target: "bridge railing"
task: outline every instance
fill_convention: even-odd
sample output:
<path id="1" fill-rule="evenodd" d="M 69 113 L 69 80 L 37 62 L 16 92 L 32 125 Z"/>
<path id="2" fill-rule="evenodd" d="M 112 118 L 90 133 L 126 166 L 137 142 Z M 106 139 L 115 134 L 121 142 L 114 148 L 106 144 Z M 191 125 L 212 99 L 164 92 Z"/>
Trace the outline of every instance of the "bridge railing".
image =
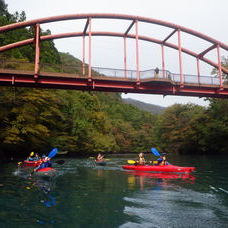
<path id="1" fill-rule="evenodd" d="M 137 71 L 133 70 L 116 69 L 106 68 L 96 67 L 92 67 L 93 71 L 98 73 L 101 75 L 109 77 L 124 78 L 132 80 L 136 80 L 137 78 Z M 139 74 L 140 79 L 164 79 L 179 83 L 180 83 L 180 74 L 176 74 L 172 73 L 171 72 L 166 70 L 166 71 L 159 70 L 158 72 L 154 69 L 149 69 L 151 70 L 140 71 Z M 196 84 L 219 85 L 220 85 L 219 77 L 215 76 L 200 76 L 188 74 L 183 75 L 185 83 Z M 228 82 L 227 78 L 223 77 L 224 84 Z"/>
<path id="2" fill-rule="evenodd" d="M 202 75 L 198 77 L 197 75 L 193 75 L 185 74 L 183 75 L 184 77 L 184 83 L 195 84 L 200 84 L 215 85 L 219 85 L 220 83 L 219 78 L 215 76 L 202 76 Z M 171 74 L 171 80 L 175 82 L 180 82 L 180 74 Z"/>
<path id="3" fill-rule="evenodd" d="M 185 83 L 200 84 L 218 85 L 220 84 L 219 78 L 214 76 L 213 77 L 211 76 L 202 76 L 202 75 L 199 77 L 195 75 L 190 75 L 184 74 L 184 81 Z M 178 74 L 177 79 L 179 76 Z"/>
<path id="4" fill-rule="evenodd" d="M 89 70 L 88 69 L 88 65 L 86 64 L 83 66 L 80 62 L 74 65 L 56 64 L 40 63 L 40 72 L 52 72 L 66 74 L 70 74 L 74 77 L 88 77 Z M 133 81 L 137 81 L 137 70 L 128 70 L 111 68 L 97 67 L 92 67 L 91 72 L 91 77 L 96 77 L 100 76 L 119 79 L 124 79 Z M 141 80 L 145 79 L 162 80 L 168 80 L 173 82 L 180 83 L 180 74 L 174 74 L 167 70 L 163 71 L 163 70 L 150 69 L 148 70 L 144 70 L 139 72 L 139 79 Z M 10 61 L 6 59 L 0 59 L 0 69 L 9 69 L 21 71 L 34 71 L 34 63 L 29 62 L 25 60 L 21 61 L 12 60 Z M 219 78 L 216 76 L 201 76 L 186 74 L 184 74 L 184 83 L 198 84 L 217 85 L 219 86 L 220 84 Z M 228 78 L 223 77 L 224 84 L 228 85 Z"/>
<path id="5" fill-rule="evenodd" d="M 129 70 L 110 68 L 96 67 L 92 67 L 92 71 L 95 72 L 99 73 L 101 75 L 109 77 L 124 78 L 132 80 L 136 80 L 137 78 L 137 71 L 135 70 Z M 139 74 L 139 78 L 141 79 L 145 79 L 156 78 L 161 79 L 163 78 L 170 79 L 170 74 L 172 74 L 168 71 L 163 71 L 161 70 L 158 72 L 157 73 L 155 69 L 151 69 L 149 70 L 140 71 Z"/>
<path id="6" fill-rule="evenodd" d="M 156 69 L 152 69 L 148 70 L 140 71 L 140 78 L 143 79 L 147 79 L 152 78 L 157 79 L 155 78 L 160 79 L 171 79 L 170 77 L 171 73 L 169 71 L 165 70 L 164 71 L 162 70 L 157 71 Z"/>
<path id="7" fill-rule="evenodd" d="M 92 75 L 94 71 L 95 73 L 96 71 L 99 75 L 103 76 L 119 78 L 124 78 L 130 80 L 136 80 L 137 76 L 137 72 L 134 70 L 128 70 L 120 69 L 110 68 L 96 67 L 92 67 Z"/>
<path id="8" fill-rule="evenodd" d="M 22 60 L 18 61 L 14 60 L 8 60 L 4 58 L 1 58 L 0 61 L 0 67 L 1 69 L 18 70 L 29 71 L 33 71 L 34 69 L 34 63 L 29 62 L 26 60 Z"/>

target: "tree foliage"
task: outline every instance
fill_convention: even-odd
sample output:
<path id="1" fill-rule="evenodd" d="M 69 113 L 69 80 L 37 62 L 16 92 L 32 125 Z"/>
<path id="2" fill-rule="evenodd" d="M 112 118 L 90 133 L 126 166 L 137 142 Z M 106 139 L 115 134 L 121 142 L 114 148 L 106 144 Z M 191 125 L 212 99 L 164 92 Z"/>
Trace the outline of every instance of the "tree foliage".
<path id="1" fill-rule="evenodd" d="M 215 99 L 211 98 L 207 99 L 210 103 L 207 109 L 196 105 L 187 104 L 189 105 L 174 105 L 166 109 L 166 110 L 159 118 L 156 124 L 155 130 L 156 140 L 157 144 L 164 150 L 171 152 L 188 153 L 227 153 L 228 149 L 228 143 L 227 145 L 228 135 L 228 100 L 224 99 Z M 223 58 L 223 66 L 228 68 L 227 59 Z"/>
<path id="2" fill-rule="evenodd" d="M 88 153 L 109 152 L 119 153 L 148 151 L 152 146 L 157 147 L 163 151 L 181 153 L 228 152 L 228 100 L 209 99 L 210 105 L 206 108 L 191 104 L 183 105 L 177 104 L 167 108 L 161 115 L 154 115 L 148 112 L 142 111 L 131 105 L 123 103 L 120 93 L 112 93 L 73 91 L 4 87 L 0 87 L 0 150 L 16 154 L 27 153 L 31 151 L 46 152 L 52 147 L 57 147 L 64 151 L 68 151 L 72 155 L 80 155 Z M 63 70 L 68 73 L 80 73 L 79 67 L 81 62 L 68 53 L 59 53 L 53 41 L 44 41 L 41 47 L 41 61 L 44 69 L 58 72 L 62 66 L 70 65 L 74 67 Z M 34 47 L 31 45 L 4 52 L 0 57 L 4 57 L 8 60 L 19 59 L 28 62 L 26 70 L 32 67 L 34 56 Z M 24 28 L 8 32 L 0 35 L 0 45 L 4 45 L 21 40 L 34 37 L 34 28 Z M 10 14 L 4 1 L 0 0 L 0 25 L 24 21 L 26 17 L 25 12 Z M 20 64 L 9 64 L 8 68 L 20 69 Z M 50 34 L 50 30 L 42 31 L 42 34 Z M 223 65 L 227 67 L 227 60 L 223 58 Z"/>

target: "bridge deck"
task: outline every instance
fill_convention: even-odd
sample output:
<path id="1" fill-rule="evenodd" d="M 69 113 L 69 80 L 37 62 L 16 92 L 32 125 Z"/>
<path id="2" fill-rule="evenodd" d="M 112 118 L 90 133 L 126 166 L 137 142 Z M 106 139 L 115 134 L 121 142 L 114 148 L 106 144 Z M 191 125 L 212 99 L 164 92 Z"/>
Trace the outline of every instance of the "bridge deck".
<path id="1" fill-rule="evenodd" d="M 34 71 L 23 71 L 4 69 L 0 69 L 0 85 L 5 86 L 13 86 L 43 88 L 68 89 L 89 90 L 113 92 L 136 93 L 158 94 L 167 95 L 180 95 L 187 96 L 210 97 L 228 98 L 228 84 L 224 83 L 223 89 L 220 89 L 219 85 L 213 84 L 191 83 L 186 83 L 181 87 L 180 82 L 172 80 L 172 78 L 159 78 L 161 77 L 142 78 L 137 82 L 136 78 L 131 78 L 119 77 L 115 76 L 98 75 L 98 73 L 92 73 L 92 77 L 84 76 L 80 74 L 65 73 L 45 72 L 40 72 L 38 78 L 34 77 Z"/>

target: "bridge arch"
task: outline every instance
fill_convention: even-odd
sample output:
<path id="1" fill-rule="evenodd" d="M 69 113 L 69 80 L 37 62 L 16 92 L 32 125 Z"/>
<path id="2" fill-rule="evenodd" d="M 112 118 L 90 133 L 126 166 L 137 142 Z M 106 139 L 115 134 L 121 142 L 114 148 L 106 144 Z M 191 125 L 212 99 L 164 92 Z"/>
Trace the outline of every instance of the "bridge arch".
<path id="1" fill-rule="evenodd" d="M 42 36 L 40 37 L 40 41 L 46 41 L 56 39 L 67 38 L 74 37 L 78 37 L 89 36 L 89 34 L 88 33 L 78 32 L 70 32 L 72 33 L 67 33 L 48 35 Z M 144 36 L 140 36 L 139 34 L 138 39 L 141 40 L 158 44 L 177 50 L 178 50 L 178 45 L 173 44 L 168 42 L 163 43 L 163 41 L 161 40 L 150 37 Z M 7 45 L 0 47 L 0 52 L 6 51 L 15 48 L 27 45 L 34 43 L 34 39 L 33 38 L 21 41 Z M 135 35 L 131 34 L 129 34 L 125 35 L 124 33 L 104 32 L 93 32 L 92 35 L 95 36 L 106 36 L 119 37 L 123 37 L 135 39 L 136 37 Z M 216 68 L 218 68 L 218 64 L 214 62 L 203 56 L 199 58 L 206 63 Z M 198 54 L 188 49 L 184 48 L 182 48 L 182 52 L 196 58 L 198 57 Z M 222 67 L 222 71 L 227 74 L 228 74 L 228 70 L 226 68 Z"/>
<path id="2" fill-rule="evenodd" d="M 183 88 L 184 84 L 184 81 L 182 65 L 182 52 L 197 59 L 197 68 L 198 76 L 200 75 L 199 60 L 203 61 L 208 64 L 218 69 L 218 73 L 220 84 L 220 89 L 223 89 L 223 79 L 222 72 L 228 75 L 228 69 L 222 67 L 220 51 L 222 49 L 228 51 L 228 45 L 225 44 L 206 35 L 188 28 L 168 22 L 150 18 L 129 15 L 117 14 L 73 14 L 69 15 L 64 15 L 48 17 L 11 24 L 0 27 L 0 33 L 1 33 L 24 27 L 33 26 L 35 27 L 35 31 L 34 38 L 21 41 L 0 47 L 0 52 L 26 45 L 34 43 L 36 48 L 35 57 L 35 65 L 34 74 L 37 78 L 39 74 L 40 43 L 41 41 L 64 38 L 71 37 L 89 37 L 89 73 L 88 77 L 91 78 L 91 36 L 109 36 L 136 39 L 136 54 L 137 76 L 137 80 L 139 83 L 140 77 L 139 79 L 138 41 L 141 40 L 154 43 L 161 45 L 162 55 L 162 70 L 165 71 L 164 47 L 168 47 L 178 51 L 179 59 L 180 83 Z M 60 21 L 71 20 L 79 20 L 82 19 L 86 19 L 86 23 L 83 31 L 77 32 L 66 33 L 41 36 L 40 33 L 40 25 L 42 24 Z M 104 19 L 127 20 L 131 22 L 127 30 L 121 33 L 105 31 L 92 31 L 91 21 L 95 19 Z M 138 28 L 139 21 L 141 23 L 147 23 L 154 24 L 173 29 L 173 31 L 167 36 L 160 40 L 147 36 L 139 35 Z M 197 53 L 182 46 L 181 39 L 182 32 L 199 38 L 212 44 L 208 48 L 201 52 Z M 205 57 L 205 55 L 213 49 L 217 49 L 217 63 Z M 176 32 L 178 36 L 178 44 L 167 42 Z M 135 26 L 135 33 L 131 34 L 130 31 L 133 26 Z"/>

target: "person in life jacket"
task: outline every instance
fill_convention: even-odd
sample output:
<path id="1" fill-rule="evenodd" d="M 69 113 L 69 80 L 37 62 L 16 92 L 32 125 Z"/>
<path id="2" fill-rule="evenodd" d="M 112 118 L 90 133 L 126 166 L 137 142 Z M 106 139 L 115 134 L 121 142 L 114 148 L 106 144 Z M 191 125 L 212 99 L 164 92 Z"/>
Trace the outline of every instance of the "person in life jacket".
<path id="1" fill-rule="evenodd" d="M 29 161 L 34 161 L 35 156 L 33 155 L 35 155 L 34 152 L 31 152 L 29 156 L 26 160 Z"/>
<path id="2" fill-rule="evenodd" d="M 102 155 L 99 153 L 96 158 L 96 161 L 99 162 L 104 161 L 104 155 Z"/>
<path id="3" fill-rule="evenodd" d="M 34 157 L 34 161 L 36 161 L 40 160 L 40 157 L 38 153 L 36 153 Z"/>
<path id="4" fill-rule="evenodd" d="M 167 165 L 168 165 L 168 163 L 166 159 L 166 154 L 164 153 L 160 156 L 161 157 L 157 159 L 158 163 L 158 165 L 162 166 Z"/>
<path id="5" fill-rule="evenodd" d="M 146 161 L 145 162 L 144 154 L 143 153 L 139 153 L 138 157 L 139 155 L 137 162 L 136 160 L 136 165 L 145 165 Z"/>
<path id="6" fill-rule="evenodd" d="M 42 163 L 36 168 L 33 170 L 36 172 L 40 169 L 50 167 L 52 166 L 52 162 L 51 164 L 50 159 L 51 158 L 44 156 L 42 158 Z"/>

